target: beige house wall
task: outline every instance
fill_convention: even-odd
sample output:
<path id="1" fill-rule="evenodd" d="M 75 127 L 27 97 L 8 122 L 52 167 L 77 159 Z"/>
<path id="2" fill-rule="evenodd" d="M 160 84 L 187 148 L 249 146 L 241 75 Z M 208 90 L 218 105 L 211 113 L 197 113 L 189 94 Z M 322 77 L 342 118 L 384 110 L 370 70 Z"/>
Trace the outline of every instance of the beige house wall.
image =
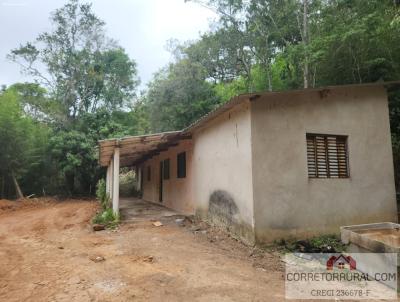
<path id="1" fill-rule="evenodd" d="M 143 163 L 141 166 L 143 173 L 143 194 L 142 198 L 147 201 L 159 203 L 160 173 L 160 161 L 169 158 L 170 160 L 170 179 L 163 179 L 163 200 L 162 204 L 165 206 L 186 214 L 194 214 L 194 209 L 192 189 L 192 144 L 191 140 L 182 140 L 178 146 L 172 147 L 149 160 Z M 182 152 L 186 152 L 186 178 L 177 178 L 177 154 Z M 151 170 L 150 181 L 148 180 L 147 169 L 149 165 Z"/>
<path id="2" fill-rule="evenodd" d="M 195 180 L 193 188 L 193 196 L 197 214 L 215 224 L 226 226 L 234 234 L 248 242 L 254 242 L 254 235 L 253 231 L 254 223 L 252 173 L 251 130 L 250 102 L 245 102 L 222 114 L 202 128 L 194 131 L 193 138 L 193 179 Z"/>
<path id="3" fill-rule="evenodd" d="M 251 103 L 252 143 L 255 229 L 257 241 L 265 242 L 284 237 L 304 237 L 324 233 L 337 233 L 340 226 L 385 221 L 397 221 L 395 192 L 387 96 L 383 87 L 351 87 L 334 89 L 324 92 L 301 92 L 283 95 L 264 96 Z M 307 165 L 306 133 L 348 135 L 350 179 L 308 179 Z"/>

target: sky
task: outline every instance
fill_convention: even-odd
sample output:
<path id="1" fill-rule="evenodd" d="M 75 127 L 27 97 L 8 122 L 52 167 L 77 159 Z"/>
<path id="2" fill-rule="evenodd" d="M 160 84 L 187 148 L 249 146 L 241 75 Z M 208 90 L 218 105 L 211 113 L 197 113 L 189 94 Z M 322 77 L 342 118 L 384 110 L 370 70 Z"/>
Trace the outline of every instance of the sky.
<path id="1" fill-rule="evenodd" d="M 131 59 L 135 60 L 138 65 L 138 73 L 141 80 L 140 89 L 144 89 L 147 83 L 152 79 L 152 75 L 171 60 L 171 56 L 165 47 L 168 39 L 177 39 L 181 41 L 194 40 L 198 38 L 202 32 L 208 31 L 209 23 L 215 19 L 214 12 L 195 3 L 182 0 L 83 0 L 83 2 L 91 2 L 95 14 L 106 22 L 107 36 L 116 40 L 126 51 Z M 65 4 L 67 0 L 0 0 L 0 85 L 8 85 L 18 82 L 32 81 L 31 78 L 20 73 L 20 69 L 18 65 L 6 59 L 6 55 L 13 49 L 26 42 L 32 41 L 42 32 L 52 30 L 49 18 L 51 12 Z"/>

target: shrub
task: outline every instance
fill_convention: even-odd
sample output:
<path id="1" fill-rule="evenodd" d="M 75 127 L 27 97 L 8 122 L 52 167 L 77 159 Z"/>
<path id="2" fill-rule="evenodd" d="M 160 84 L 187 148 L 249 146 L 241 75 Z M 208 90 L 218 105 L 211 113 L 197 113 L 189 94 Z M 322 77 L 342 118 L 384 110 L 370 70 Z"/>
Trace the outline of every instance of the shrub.
<path id="1" fill-rule="evenodd" d="M 275 245 L 280 249 L 287 252 L 294 252 L 317 253 L 342 252 L 346 250 L 346 245 L 343 244 L 340 239 L 337 235 L 331 234 L 333 235 L 324 235 L 313 237 L 309 239 L 301 240 L 292 239 L 288 240 L 282 240 L 275 241 Z"/>
<path id="2" fill-rule="evenodd" d="M 107 227 L 111 227 L 112 228 L 117 226 L 119 222 L 119 214 L 114 212 L 112 208 L 109 195 L 106 191 L 106 184 L 104 179 L 100 179 L 97 184 L 96 195 L 102 207 L 102 211 L 96 214 L 92 221 L 93 223 L 98 224 L 103 224 Z"/>
<path id="3" fill-rule="evenodd" d="M 135 172 L 132 170 L 128 170 L 130 169 L 123 168 L 121 171 L 119 179 L 120 181 L 120 196 L 126 197 L 137 196 L 138 196 L 138 193 L 136 189 L 137 185 L 137 181 Z"/>
<path id="4" fill-rule="evenodd" d="M 112 208 L 109 208 L 97 214 L 93 219 L 93 223 L 99 224 L 103 224 L 107 226 L 108 227 L 115 227 L 119 222 L 119 215 L 115 213 L 114 212 Z"/>
<path id="5" fill-rule="evenodd" d="M 103 210 L 110 208 L 110 199 L 109 195 L 106 191 L 106 184 L 104 179 L 100 179 L 97 184 L 96 195 L 101 205 Z"/>

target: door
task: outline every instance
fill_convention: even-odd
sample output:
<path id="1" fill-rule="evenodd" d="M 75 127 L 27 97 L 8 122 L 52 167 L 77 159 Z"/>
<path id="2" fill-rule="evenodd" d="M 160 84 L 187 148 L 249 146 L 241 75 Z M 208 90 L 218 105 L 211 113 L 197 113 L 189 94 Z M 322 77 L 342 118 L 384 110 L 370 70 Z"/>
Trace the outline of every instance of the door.
<path id="1" fill-rule="evenodd" d="M 163 161 L 160 161 L 159 178 L 159 202 L 162 202 L 163 200 Z"/>

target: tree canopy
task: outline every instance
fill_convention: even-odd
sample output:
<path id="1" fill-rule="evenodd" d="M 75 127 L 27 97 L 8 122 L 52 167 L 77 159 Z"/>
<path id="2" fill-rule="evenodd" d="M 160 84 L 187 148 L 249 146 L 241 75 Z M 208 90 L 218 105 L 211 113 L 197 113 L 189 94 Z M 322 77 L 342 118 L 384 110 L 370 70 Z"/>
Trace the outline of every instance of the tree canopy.
<path id="1" fill-rule="evenodd" d="M 170 40 L 168 46 L 174 60 L 157 72 L 141 94 L 136 93 L 139 82 L 135 61 L 129 57 L 125 50 L 105 34 L 105 23 L 95 15 L 91 5 L 71 0 L 51 14 L 51 30 L 41 34 L 33 41 L 22 44 L 10 52 L 8 58 L 19 65 L 22 71 L 34 77 L 35 83 L 17 83 L 0 91 L 0 139 L 9 143 L 0 146 L 0 191 L 3 196 L 13 196 L 18 190 L 16 183 L 25 194 L 93 194 L 97 179 L 105 173 L 97 164 L 96 144 L 99 139 L 182 129 L 237 94 L 266 90 L 283 90 L 331 85 L 396 80 L 400 79 L 400 6 L 398 1 L 384 0 L 190 0 L 216 12 L 218 19 L 195 41 L 182 41 Z M 390 91 L 390 114 L 396 172 L 396 179 L 400 179 L 400 93 Z"/>
<path id="2" fill-rule="evenodd" d="M 53 27 L 52 31 L 41 33 L 34 42 L 29 42 L 11 51 L 9 59 L 19 64 L 24 72 L 34 76 L 36 80 L 49 90 L 51 96 L 57 100 L 62 107 L 64 115 L 68 118 L 75 118 L 79 114 L 95 112 L 98 108 L 105 107 L 109 110 L 120 109 L 127 105 L 135 94 L 135 89 L 138 84 L 136 64 L 115 41 L 105 36 L 105 23 L 92 12 L 91 4 L 81 4 L 76 0 L 70 0 L 66 5 L 52 13 L 51 20 Z"/>

